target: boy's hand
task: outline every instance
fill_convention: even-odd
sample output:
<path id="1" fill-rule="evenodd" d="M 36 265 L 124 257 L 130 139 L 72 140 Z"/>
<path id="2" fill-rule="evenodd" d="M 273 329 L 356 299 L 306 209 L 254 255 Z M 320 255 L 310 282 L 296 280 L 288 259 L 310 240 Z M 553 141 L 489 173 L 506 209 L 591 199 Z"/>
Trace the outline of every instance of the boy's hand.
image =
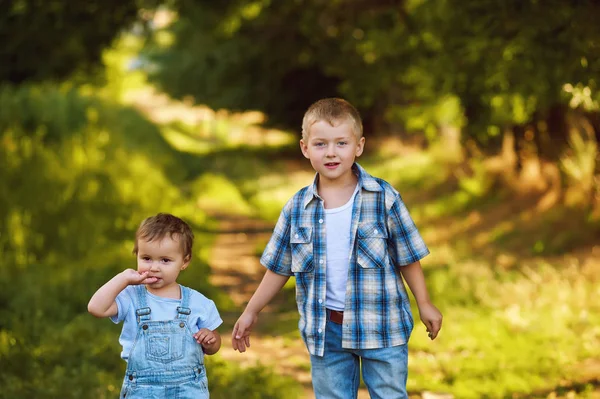
<path id="1" fill-rule="evenodd" d="M 206 347 L 214 344 L 217 340 L 216 334 L 212 331 L 208 329 L 204 328 L 203 328 L 196 332 L 193 336 L 195 340 L 196 340 L 198 344 L 203 345 L 201 346 Z"/>
<path id="2" fill-rule="evenodd" d="M 429 302 L 418 304 L 420 319 L 427 328 L 428 335 L 431 340 L 436 338 L 441 328 L 442 324 L 442 314 L 434 305 Z"/>
<path id="3" fill-rule="evenodd" d="M 256 324 L 258 317 L 257 313 L 244 312 L 240 317 L 236 323 L 233 330 L 232 335 L 232 346 L 234 350 L 237 350 L 242 353 L 246 351 L 246 347 L 250 347 L 250 336 L 252 328 Z"/>
<path id="4" fill-rule="evenodd" d="M 122 274 L 128 283 L 130 285 L 151 284 L 157 281 L 157 277 L 148 277 L 149 271 L 141 272 L 131 269 L 127 269 L 122 272 Z"/>

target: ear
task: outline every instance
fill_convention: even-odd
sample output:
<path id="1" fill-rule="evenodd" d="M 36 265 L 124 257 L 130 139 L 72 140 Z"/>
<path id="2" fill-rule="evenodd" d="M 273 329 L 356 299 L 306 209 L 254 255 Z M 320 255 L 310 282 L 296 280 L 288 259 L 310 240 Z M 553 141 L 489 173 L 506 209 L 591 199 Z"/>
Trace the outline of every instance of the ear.
<path id="1" fill-rule="evenodd" d="M 305 141 L 301 139 L 299 143 L 300 145 L 301 150 L 305 158 L 309 159 L 308 151 L 308 147 L 307 143 L 303 142 Z"/>
<path id="2" fill-rule="evenodd" d="M 182 272 L 184 270 L 188 267 L 191 260 L 191 255 L 190 257 L 189 255 L 184 258 L 184 262 L 182 266 L 181 267 Z"/>
<path id="3" fill-rule="evenodd" d="M 365 136 L 361 137 L 357 144 L 356 152 L 355 153 L 356 157 L 358 157 L 363 153 L 365 141 Z"/>

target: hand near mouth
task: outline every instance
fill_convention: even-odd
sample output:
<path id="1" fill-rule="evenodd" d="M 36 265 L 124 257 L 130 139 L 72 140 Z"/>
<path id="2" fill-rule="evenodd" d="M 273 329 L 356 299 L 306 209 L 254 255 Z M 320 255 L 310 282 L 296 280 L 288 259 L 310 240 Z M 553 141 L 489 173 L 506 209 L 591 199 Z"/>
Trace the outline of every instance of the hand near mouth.
<path id="1" fill-rule="evenodd" d="M 132 269 L 128 269 L 123 272 L 123 274 L 127 279 L 128 284 L 130 285 L 151 284 L 157 282 L 159 279 L 156 277 L 149 277 L 149 271 L 141 272 Z"/>

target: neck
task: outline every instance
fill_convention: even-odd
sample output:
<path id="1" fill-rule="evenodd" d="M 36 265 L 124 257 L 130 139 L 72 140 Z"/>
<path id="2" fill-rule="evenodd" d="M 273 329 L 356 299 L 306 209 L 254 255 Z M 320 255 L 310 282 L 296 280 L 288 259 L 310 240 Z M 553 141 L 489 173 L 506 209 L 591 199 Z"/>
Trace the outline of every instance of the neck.
<path id="1" fill-rule="evenodd" d="M 181 299 L 182 295 L 181 294 L 181 290 L 180 285 L 176 283 L 168 287 L 158 288 L 160 289 L 154 289 L 147 285 L 146 286 L 147 291 L 152 294 L 159 297 L 171 299 Z"/>
<path id="2" fill-rule="evenodd" d="M 317 188 L 319 191 L 323 189 L 325 190 L 334 189 L 341 190 L 346 189 L 351 187 L 354 188 L 358 181 L 358 177 L 352 172 L 347 176 L 343 178 L 332 180 L 324 179 L 319 175 L 317 183 Z"/>

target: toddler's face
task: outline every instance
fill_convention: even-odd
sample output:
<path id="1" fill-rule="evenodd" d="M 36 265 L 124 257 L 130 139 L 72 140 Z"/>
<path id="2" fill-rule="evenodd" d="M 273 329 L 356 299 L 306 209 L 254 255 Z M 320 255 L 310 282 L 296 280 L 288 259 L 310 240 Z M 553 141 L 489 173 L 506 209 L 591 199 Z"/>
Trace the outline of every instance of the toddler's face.
<path id="1" fill-rule="evenodd" d="M 184 257 L 180 242 L 172 237 L 166 236 L 161 239 L 157 239 L 152 241 L 147 241 L 139 238 L 137 259 L 138 271 L 142 272 L 149 271 L 148 277 L 157 277 L 157 282 L 147 285 L 148 290 L 153 293 L 159 295 L 163 292 L 166 292 L 177 284 L 177 280 L 179 273 L 187 267 L 190 260 Z"/>

